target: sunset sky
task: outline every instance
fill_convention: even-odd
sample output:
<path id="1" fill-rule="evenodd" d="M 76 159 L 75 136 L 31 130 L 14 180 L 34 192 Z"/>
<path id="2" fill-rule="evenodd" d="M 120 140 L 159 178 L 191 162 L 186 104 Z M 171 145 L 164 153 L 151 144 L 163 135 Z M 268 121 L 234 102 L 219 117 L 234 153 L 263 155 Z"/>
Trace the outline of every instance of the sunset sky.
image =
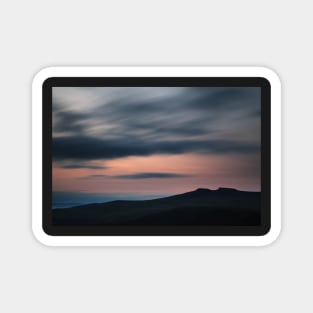
<path id="1" fill-rule="evenodd" d="M 255 87 L 112 87 L 53 87 L 53 201 L 55 206 L 94 202 L 103 202 L 118 199 L 146 199 L 186 192 L 199 188 L 208 188 L 229 187 L 243 190 L 260 191 L 260 143 L 261 101 L 260 88 Z"/>

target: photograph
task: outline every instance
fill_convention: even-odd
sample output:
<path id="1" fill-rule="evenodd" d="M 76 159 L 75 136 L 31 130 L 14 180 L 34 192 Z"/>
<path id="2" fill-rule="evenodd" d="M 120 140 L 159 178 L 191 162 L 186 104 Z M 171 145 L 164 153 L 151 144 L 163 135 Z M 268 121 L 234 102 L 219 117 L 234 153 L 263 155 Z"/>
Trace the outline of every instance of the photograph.
<path id="1" fill-rule="evenodd" d="M 75 225 L 200 225 L 223 226 L 258 226 L 261 222 L 261 87 L 198 86 L 178 87 L 84 87 L 52 87 L 52 224 L 68 226 Z"/>

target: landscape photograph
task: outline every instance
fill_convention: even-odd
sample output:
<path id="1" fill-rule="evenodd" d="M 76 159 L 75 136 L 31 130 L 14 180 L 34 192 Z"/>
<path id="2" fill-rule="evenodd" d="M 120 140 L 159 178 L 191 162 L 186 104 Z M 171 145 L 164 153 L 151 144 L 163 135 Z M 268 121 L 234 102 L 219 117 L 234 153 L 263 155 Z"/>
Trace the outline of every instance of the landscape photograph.
<path id="1" fill-rule="evenodd" d="M 260 225 L 261 213 L 261 89 L 257 87 L 52 87 L 52 225 L 201 225 L 224 226 L 253 226 Z"/>

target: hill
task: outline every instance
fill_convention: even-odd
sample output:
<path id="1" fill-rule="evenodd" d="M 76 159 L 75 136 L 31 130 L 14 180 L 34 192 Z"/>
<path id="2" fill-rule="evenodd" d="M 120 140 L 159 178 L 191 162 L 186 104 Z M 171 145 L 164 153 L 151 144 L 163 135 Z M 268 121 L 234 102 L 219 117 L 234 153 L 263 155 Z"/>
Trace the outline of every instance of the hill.
<path id="1" fill-rule="evenodd" d="M 63 209 L 57 209 L 52 211 L 53 221 L 53 225 L 235 225 L 258 225 L 260 222 L 260 209 L 261 203 L 260 192 L 249 192 L 228 188 L 221 188 L 214 190 L 200 188 L 190 192 L 157 199 L 137 201 L 118 200 L 105 203 L 90 204 Z"/>

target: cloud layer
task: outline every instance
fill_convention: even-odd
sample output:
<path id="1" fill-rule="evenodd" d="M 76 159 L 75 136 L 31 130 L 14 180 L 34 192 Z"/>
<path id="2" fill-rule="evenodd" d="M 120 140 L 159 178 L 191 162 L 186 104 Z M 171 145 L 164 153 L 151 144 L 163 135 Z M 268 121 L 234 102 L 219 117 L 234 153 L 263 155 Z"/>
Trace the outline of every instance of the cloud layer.
<path id="1" fill-rule="evenodd" d="M 260 186 L 261 98 L 260 88 L 252 87 L 53 87 L 53 137 L 52 144 L 53 166 L 53 187 L 55 191 L 76 191 L 116 193 L 170 194 L 202 187 L 224 186 L 256 191 Z"/>
<path id="2" fill-rule="evenodd" d="M 71 105 L 70 96 L 72 92 L 75 101 L 75 88 L 55 88 L 54 93 L 53 130 L 53 157 L 57 160 L 87 160 L 108 159 L 132 156 L 143 156 L 155 154 L 176 154 L 192 152 L 207 153 L 253 153 L 258 151 L 260 143 L 260 92 L 258 88 L 241 88 L 237 87 L 229 88 L 182 87 L 178 88 L 134 88 L 87 88 L 89 94 L 93 90 L 96 100 L 78 109 Z M 81 93 L 85 88 L 80 88 Z M 63 97 L 66 92 L 68 97 Z"/>
<path id="3" fill-rule="evenodd" d="M 114 176 L 97 174 L 89 175 L 81 178 L 86 179 L 97 179 L 105 178 L 126 179 L 150 179 L 155 178 L 162 179 L 179 178 L 190 177 L 191 175 L 173 173 L 153 172 L 143 172 L 139 173 L 135 173 L 123 175 L 118 175 Z"/>

